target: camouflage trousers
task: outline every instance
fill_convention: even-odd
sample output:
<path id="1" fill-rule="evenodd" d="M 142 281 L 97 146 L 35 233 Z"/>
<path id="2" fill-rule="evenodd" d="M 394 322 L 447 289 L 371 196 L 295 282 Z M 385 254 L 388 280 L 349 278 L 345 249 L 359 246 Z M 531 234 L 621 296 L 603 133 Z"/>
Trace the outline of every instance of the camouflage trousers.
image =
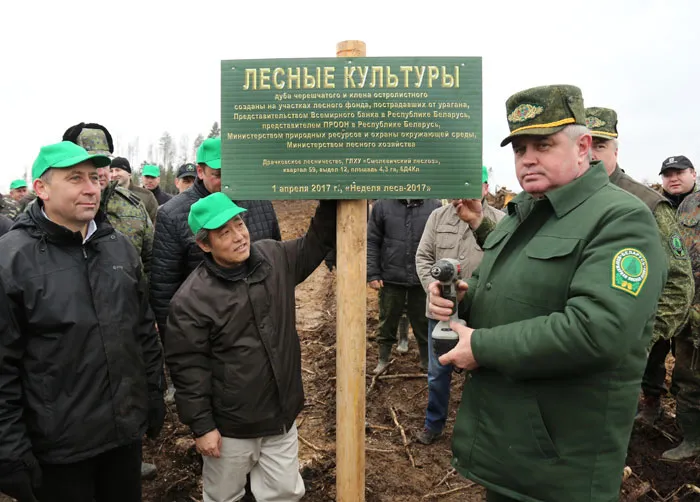
<path id="1" fill-rule="evenodd" d="M 384 287 L 379 290 L 379 324 L 377 336 L 377 341 L 380 346 L 392 346 L 397 342 L 396 335 L 399 321 L 405 309 L 416 339 L 419 345 L 427 348 L 428 338 L 428 321 L 425 315 L 426 294 L 421 285 L 410 287 L 384 283 Z"/>
<path id="2" fill-rule="evenodd" d="M 667 340 L 659 340 L 652 349 L 642 383 L 642 388 L 646 396 L 658 396 L 665 393 L 664 381 L 666 374 L 664 362 L 671 346 L 676 359 L 672 376 L 672 383 L 670 393 L 676 397 L 677 409 L 677 415 L 690 414 L 697 415 L 700 421 L 700 362 L 696 362 L 696 368 L 692 367 L 694 347 L 690 330 L 687 325 L 671 342 Z"/>

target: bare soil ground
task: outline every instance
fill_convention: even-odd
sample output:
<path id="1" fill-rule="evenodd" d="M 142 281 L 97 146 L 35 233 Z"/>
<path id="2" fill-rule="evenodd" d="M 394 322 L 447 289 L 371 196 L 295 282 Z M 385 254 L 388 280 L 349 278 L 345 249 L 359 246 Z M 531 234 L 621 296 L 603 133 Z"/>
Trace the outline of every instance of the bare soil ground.
<path id="1" fill-rule="evenodd" d="M 402 442 L 402 437 L 391 416 L 390 408 L 394 408 L 398 420 L 410 440 L 422 429 L 427 398 L 426 377 L 378 380 L 367 396 L 366 435 L 366 498 L 367 502 L 482 501 L 484 490 L 453 473 L 450 466 L 450 439 L 464 377 L 456 376 L 453 380 L 452 402 L 445 436 L 432 445 L 425 446 L 412 442 L 408 448 L 415 463 L 414 467 Z M 306 501 L 323 502 L 335 500 L 335 302 L 335 274 L 322 265 L 297 290 L 297 324 L 302 344 L 303 376 L 306 393 L 306 405 L 298 419 L 302 473 L 307 485 Z M 700 500 L 695 485 L 700 485 L 700 464 L 696 461 L 669 463 L 660 461 L 661 452 L 676 445 L 682 435 L 675 425 L 673 402 L 667 399 L 664 419 L 655 427 L 635 426 L 629 450 L 627 463 L 632 471 L 621 492 L 621 501 L 636 500 L 654 502 Z M 149 502 L 186 502 L 201 501 L 201 459 L 195 452 L 189 429 L 179 423 L 174 406 L 169 412 L 162 434 L 157 441 L 145 440 L 144 459 L 157 465 L 159 473 L 155 480 L 144 482 L 144 501 Z M 304 234 L 315 206 L 315 201 L 277 201 L 275 205 L 285 240 Z M 376 294 L 368 289 L 367 343 L 367 368 L 373 369 L 377 361 L 376 345 L 373 340 L 378 318 Z M 409 354 L 395 357 L 387 375 L 420 374 L 416 341 L 411 337 Z"/>

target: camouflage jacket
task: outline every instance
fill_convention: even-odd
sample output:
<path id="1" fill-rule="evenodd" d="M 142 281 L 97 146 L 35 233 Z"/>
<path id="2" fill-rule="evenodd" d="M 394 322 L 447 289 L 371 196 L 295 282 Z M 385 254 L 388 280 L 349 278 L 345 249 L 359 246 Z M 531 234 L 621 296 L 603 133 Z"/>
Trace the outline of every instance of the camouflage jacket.
<path id="1" fill-rule="evenodd" d="M 0 195 L 0 215 L 4 215 L 13 220 L 14 220 L 19 213 L 20 213 L 19 208 L 15 201 L 8 197 Z"/>
<path id="2" fill-rule="evenodd" d="M 652 343 L 661 338 L 670 338 L 679 333 L 686 324 L 688 317 L 688 312 L 695 293 L 695 285 L 690 261 L 688 257 L 688 247 L 684 243 L 683 234 L 674 210 L 668 203 L 658 204 L 653 212 L 667 257 L 668 265 L 668 278 L 659 301 L 652 337 Z"/>
<path id="3" fill-rule="evenodd" d="M 680 238 L 680 230 L 675 208 L 672 203 L 657 192 L 627 175 L 620 167 L 616 166 L 615 170 L 609 176 L 611 183 L 634 195 L 643 201 L 652 212 L 658 228 L 668 264 L 668 278 L 659 300 L 651 343 L 655 343 L 659 338 L 668 339 L 678 334 L 687 322 L 688 313 L 694 290 L 691 267 L 686 250 Z"/>
<path id="4" fill-rule="evenodd" d="M 678 218 L 680 225 L 681 236 L 691 262 L 694 279 L 694 297 L 691 306 L 689 320 L 692 334 L 694 338 L 700 338 L 700 192 L 690 194 L 686 197 L 679 207 L 678 212 Z"/>
<path id="5" fill-rule="evenodd" d="M 154 228 L 144 205 L 136 195 L 112 182 L 103 192 L 102 196 L 101 207 L 106 214 L 109 222 L 115 229 L 126 236 L 134 246 L 141 258 L 146 276 L 148 277 L 150 271 L 154 232 Z"/>

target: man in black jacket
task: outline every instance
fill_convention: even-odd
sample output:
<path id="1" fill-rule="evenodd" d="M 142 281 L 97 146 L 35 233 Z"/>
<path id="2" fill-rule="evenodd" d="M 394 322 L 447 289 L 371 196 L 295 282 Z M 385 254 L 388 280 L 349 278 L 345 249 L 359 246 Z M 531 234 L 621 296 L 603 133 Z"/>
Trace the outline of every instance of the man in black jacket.
<path id="1" fill-rule="evenodd" d="M 151 305 L 154 311 L 161 337 L 166 336 L 166 321 L 170 300 L 186 278 L 202 261 L 203 253 L 195 243 L 187 221 L 190 208 L 194 203 L 207 195 L 221 191 L 221 138 L 211 138 L 204 141 L 197 151 L 197 178 L 193 186 L 164 204 L 159 210 L 155 228 L 150 285 Z M 236 201 L 237 205 L 248 210 L 242 215 L 250 233 L 251 241 L 266 239 L 282 240 L 277 218 L 271 201 Z"/>
<path id="2" fill-rule="evenodd" d="M 289 241 L 261 240 L 252 244 L 247 227 L 241 216 L 246 212 L 221 193 L 215 193 L 193 204 L 189 216 L 189 225 L 198 245 L 205 253 L 203 262 L 192 272 L 172 299 L 165 338 L 166 358 L 177 390 L 176 401 L 180 419 L 190 427 L 196 438 L 197 449 L 204 456 L 203 477 L 203 500 L 210 502 L 241 500 L 247 475 L 250 471 L 252 491 L 258 500 L 298 501 L 304 494 L 304 484 L 299 474 L 297 433 L 295 421 L 304 404 L 300 344 L 295 325 L 295 288 L 315 270 L 335 243 L 335 201 L 321 201 L 305 237 Z"/>
<path id="3" fill-rule="evenodd" d="M 369 219 L 367 241 L 367 280 L 371 288 L 379 291 L 379 326 L 377 336 L 379 348 L 379 362 L 373 373 L 380 374 L 387 367 L 401 316 L 405 307 L 419 348 L 421 369 L 428 371 L 428 322 L 425 314 L 426 296 L 416 270 L 415 257 L 427 220 L 433 210 L 441 207 L 441 202 L 435 199 L 421 200 L 402 200 L 384 199 L 374 203 Z"/>
<path id="4" fill-rule="evenodd" d="M 157 201 L 159 206 L 160 206 L 170 200 L 173 196 L 160 188 L 160 168 L 156 165 L 144 165 L 142 171 L 143 180 L 142 180 L 144 188 L 149 190 L 153 194 Z"/>
<path id="5" fill-rule="evenodd" d="M 109 157 L 89 154 L 79 145 L 67 141 L 42 148 L 32 170 L 37 201 L 21 214 L 12 230 L 0 239 L 0 396 L 0 490 L 22 502 L 141 502 L 141 440 L 144 433 L 154 438 L 162 427 L 165 410 L 162 398 L 162 350 L 155 328 L 138 253 L 125 237 L 114 230 L 99 209 L 100 189 L 97 168 L 109 165 Z"/>

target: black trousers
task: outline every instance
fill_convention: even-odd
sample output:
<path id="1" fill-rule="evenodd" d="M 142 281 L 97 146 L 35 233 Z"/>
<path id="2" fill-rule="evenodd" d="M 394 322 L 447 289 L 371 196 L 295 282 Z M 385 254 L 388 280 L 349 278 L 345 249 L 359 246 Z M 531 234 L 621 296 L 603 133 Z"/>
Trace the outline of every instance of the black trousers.
<path id="1" fill-rule="evenodd" d="M 141 451 L 141 441 L 129 445 L 116 448 L 86 460 L 70 464 L 42 464 L 42 486 L 37 492 L 37 497 L 40 502 L 142 502 L 140 467 L 142 458 Z"/>

